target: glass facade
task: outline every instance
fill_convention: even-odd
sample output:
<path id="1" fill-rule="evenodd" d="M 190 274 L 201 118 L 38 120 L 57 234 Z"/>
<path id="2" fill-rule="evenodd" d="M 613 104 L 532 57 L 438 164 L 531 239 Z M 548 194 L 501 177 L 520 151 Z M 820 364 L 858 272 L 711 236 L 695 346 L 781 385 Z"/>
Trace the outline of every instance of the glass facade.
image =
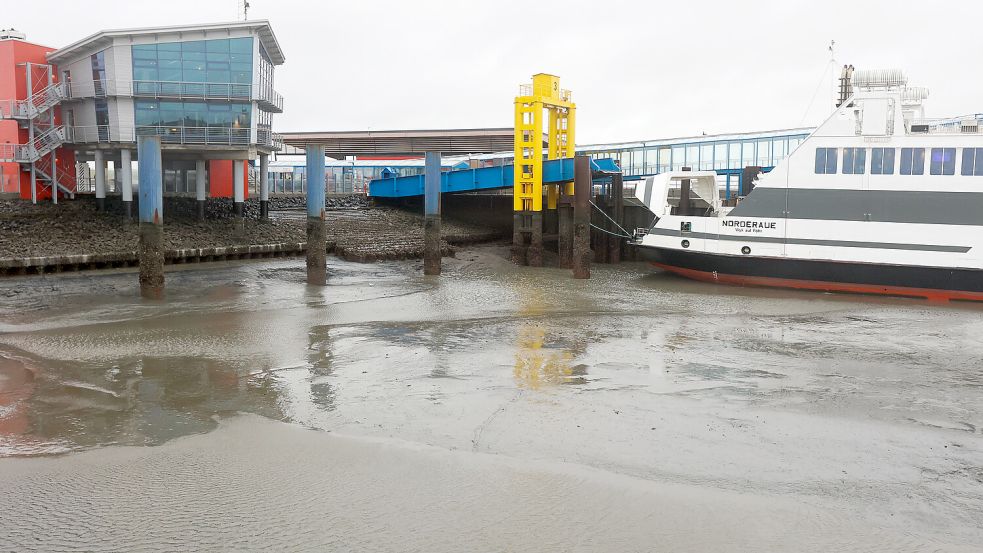
<path id="1" fill-rule="evenodd" d="M 171 127 L 210 127 L 240 129 L 249 129 L 250 121 L 251 103 L 239 102 L 175 101 L 136 99 L 134 103 L 135 115 L 135 122 L 138 127 L 150 126 Z"/>
<path id="2" fill-rule="evenodd" d="M 247 98 L 253 81 L 253 37 L 161 43 L 132 46 L 134 93 L 152 93 L 155 82 L 232 84 L 243 85 L 237 92 Z M 272 63 L 269 72 L 272 80 Z M 204 85 L 198 85 L 204 90 Z"/>
<path id="3" fill-rule="evenodd" d="M 272 91 L 273 87 L 274 66 L 270 60 L 265 48 L 260 43 L 259 47 L 260 57 L 257 65 L 258 77 L 257 81 L 260 92 Z"/>

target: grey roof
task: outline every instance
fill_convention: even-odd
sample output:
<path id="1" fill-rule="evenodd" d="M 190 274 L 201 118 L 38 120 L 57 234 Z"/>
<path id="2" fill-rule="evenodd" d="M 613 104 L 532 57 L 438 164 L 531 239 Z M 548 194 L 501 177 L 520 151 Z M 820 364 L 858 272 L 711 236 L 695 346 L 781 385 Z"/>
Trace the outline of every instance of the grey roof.
<path id="1" fill-rule="evenodd" d="M 682 144 L 729 141 L 762 139 L 790 135 L 808 135 L 814 131 L 815 127 L 805 127 L 803 128 L 795 128 L 748 132 L 690 136 L 610 143 L 580 144 L 576 146 L 576 151 L 596 151 L 613 150 Z"/>
<path id="2" fill-rule="evenodd" d="M 325 145 L 326 155 L 332 157 L 341 157 L 349 155 L 405 155 L 422 154 L 428 151 L 439 151 L 446 155 L 477 153 L 487 153 L 512 150 L 514 146 L 514 129 L 507 128 L 452 129 L 361 131 L 306 132 L 289 132 L 280 134 L 285 144 L 300 147 L 307 145 Z"/>
<path id="3" fill-rule="evenodd" d="M 114 37 L 154 34 L 174 34 L 183 32 L 204 31 L 221 31 L 231 29 L 255 29 L 259 38 L 270 57 L 270 61 L 275 65 L 283 64 L 285 59 L 282 51 L 268 20 L 250 20 L 244 21 L 218 23 L 134 28 L 126 29 L 104 30 L 82 39 L 48 54 L 48 60 L 55 63 L 81 50 L 90 50 L 97 51 L 110 45 Z"/>

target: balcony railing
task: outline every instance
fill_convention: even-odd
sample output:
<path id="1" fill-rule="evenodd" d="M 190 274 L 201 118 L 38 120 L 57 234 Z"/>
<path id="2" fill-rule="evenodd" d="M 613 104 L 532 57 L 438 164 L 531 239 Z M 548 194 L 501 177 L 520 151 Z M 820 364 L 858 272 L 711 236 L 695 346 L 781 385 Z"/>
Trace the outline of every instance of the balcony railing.
<path id="1" fill-rule="evenodd" d="M 161 99 L 192 99 L 238 101 L 254 100 L 261 103 L 270 111 L 283 112 L 283 97 L 270 87 L 255 87 L 251 84 L 138 80 L 131 81 L 121 80 L 107 80 L 82 83 L 69 83 L 67 98 L 80 99 L 100 97 L 125 96 L 147 97 Z"/>
<path id="2" fill-rule="evenodd" d="M 138 136 L 160 136 L 162 144 L 183 145 L 234 146 L 248 147 L 253 145 L 268 147 L 275 150 L 282 148 L 282 140 L 278 134 L 263 130 L 257 130 L 257 142 L 251 142 L 251 128 L 162 126 L 144 126 L 126 127 L 103 125 L 67 127 L 67 142 L 79 144 L 90 143 L 129 143 L 136 142 Z"/>

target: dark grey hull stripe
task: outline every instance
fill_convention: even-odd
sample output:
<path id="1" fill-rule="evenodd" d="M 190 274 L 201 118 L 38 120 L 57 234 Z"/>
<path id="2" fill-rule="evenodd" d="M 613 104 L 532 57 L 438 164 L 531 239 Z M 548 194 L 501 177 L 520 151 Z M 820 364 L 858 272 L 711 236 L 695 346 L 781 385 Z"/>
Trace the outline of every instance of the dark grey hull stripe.
<path id="1" fill-rule="evenodd" d="M 966 225 L 983 226 L 983 192 L 906 191 L 774 188 L 759 187 L 754 190 L 728 215 L 734 217 L 756 217 L 774 219 L 785 219 L 864 221 L 925 224 Z M 979 182 L 983 189 L 983 178 Z"/>
<path id="2" fill-rule="evenodd" d="M 697 232 L 683 232 L 676 230 L 653 228 L 647 233 L 665 236 L 673 236 L 692 239 L 707 239 L 731 241 L 750 243 L 766 243 L 825 246 L 883 249 L 956 253 L 967 253 L 972 247 L 937 245 L 870 242 L 791 238 L 784 238 L 744 235 L 739 236 Z"/>

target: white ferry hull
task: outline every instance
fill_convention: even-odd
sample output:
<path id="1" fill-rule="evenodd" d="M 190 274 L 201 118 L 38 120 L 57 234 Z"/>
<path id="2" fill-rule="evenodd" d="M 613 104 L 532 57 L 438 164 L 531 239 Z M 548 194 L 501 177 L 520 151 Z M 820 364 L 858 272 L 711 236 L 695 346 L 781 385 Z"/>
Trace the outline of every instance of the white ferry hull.
<path id="1" fill-rule="evenodd" d="M 703 218 L 668 216 L 661 220 L 636 244 L 645 258 L 661 269 L 695 280 L 733 285 L 775 287 L 824 291 L 915 297 L 937 300 L 983 301 L 983 268 L 978 267 L 972 240 L 980 231 L 979 227 L 966 228 L 964 233 L 949 232 L 943 235 L 963 237 L 961 244 L 898 242 L 899 235 L 905 235 L 904 229 L 893 228 L 879 240 L 871 232 L 870 223 L 828 222 L 821 238 L 799 233 L 789 236 L 795 226 L 795 221 L 759 219 Z M 853 236 L 859 239 L 831 239 L 830 234 L 844 237 Z M 684 223 L 689 223 L 689 231 L 680 230 Z M 940 238 L 942 233 L 926 233 Z M 935 264 L 924 264 L 931 259 Z"/>

